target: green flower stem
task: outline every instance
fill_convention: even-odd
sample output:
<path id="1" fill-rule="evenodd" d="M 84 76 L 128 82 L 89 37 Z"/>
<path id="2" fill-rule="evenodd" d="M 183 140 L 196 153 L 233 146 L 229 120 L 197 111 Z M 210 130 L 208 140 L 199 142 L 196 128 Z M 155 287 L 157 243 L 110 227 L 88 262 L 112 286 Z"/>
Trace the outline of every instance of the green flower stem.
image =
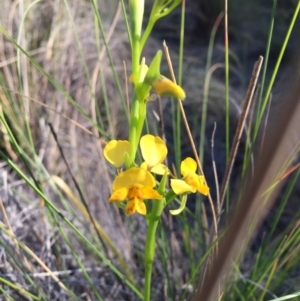
<path id="1" fill-rule="evenodd" d="M 140 51 L 142 52 L 146 42 L 147 41 L 154 26 L 156 19 L 154 22 L 151 20 L 150 20 L 147 26 L 141 39 L 140 46 Z"/>
<path id="2" fill-rule="evenodd" d="M 163 199 L 153 201 L 153 205 L 148 221 L 148 229 L 146 238 L 145 253 L 145 274 L 144 297 L 144 301 L 150 301 L 151 289 L 151 282 L 152 270 L 155 253 L 156 242 L 155 241 L 156 230 L 163 210 L 166 205 L 166 201 L 164 197 Z M 165 190 L 167 178 L 167 173 L 162 178 L 157 190 L 161 195 L 165 195 Z"/>
<path id="3" fill-rule="evenodd" d="M 140 50 L 140 44 L 142 25 L 143 18 L 144 12 L 144 0 L 130 0 L 129 3 L 130 19 L 131 23 L 132 53 L 132 74 L 133 74 L 135 90 L 132 103 L 129 134 L 129 139 L 131 146 L 129 157 L 129 165 L 132 166 L 134 162 L 138 146 L 139 140 L 143 126 L 146 114 L 146 106 L 143 102 L 139 100 L 137 96 L 136 89 L 140 80 L 140 74 L 139 70 L 140 58 L 141 51 Z"/>
<path id="4" fill-rule="evenodd" d="M 132 73 L 134 76 L 134 80 L 136 84 L 138 81 L 138 75 L 140 56 L 141 52 L 140 51 L 140 44 L 142 25 L 143 18 L 144 12 L 144 1 L 142 0 L 130 0 L 129 5 L 130 13 L 131 27 L 132 49 Z"/>
<path id="5" fill-rule="evenodd" d="M 136 83 L 137 82 L 135 79 L 139 80 L 138 74 L 139 76 L 139 70 L 140 52 L 140 45 L 139 40 L 137 41 L 134 37 L 133 39 L 132 56 L 132 73 L 134 77 L 134 82 Z"/>
<path id="6" fill-rule="evenodd" d="M 152 270 L 155 253 L 156 242 L 155 241 L 156 235 L 156 231 L 160 217 L 164 208 L 165 204 L 165 199 L 157 200 L 153 201 L 153 205 L 149 220 L 148 231 L 147 231 L 145 251 L 145 272 L 144 301 L 150 301 L 151 287 L 151 282 Z"/>
<path id="7" fill-rule="evenodd" d="M 138 146 L 144 123 L 146 116 L 146 103 L 143 101 L 139 101 L 137 98 L 136 94 L 134 94 L 131 111 L 131 116 L 129 134 L 129 140 L 131 147 L 129 156 L 130 162 L 130 166 L 133 166 L 132 165 L 135 160 L 135 158 Z"/>
<path id="8" fill-rule="evenodd" d="M 171 13 L 182 1 L 183 0 L 155 0 L 155 1 L 152 8 L 148 23 L 144 33 L 141 39 L 141 47 L 140 49 L 142 53 L 142 51 L 145 44 L 156 22 L 161 18 Z"/>

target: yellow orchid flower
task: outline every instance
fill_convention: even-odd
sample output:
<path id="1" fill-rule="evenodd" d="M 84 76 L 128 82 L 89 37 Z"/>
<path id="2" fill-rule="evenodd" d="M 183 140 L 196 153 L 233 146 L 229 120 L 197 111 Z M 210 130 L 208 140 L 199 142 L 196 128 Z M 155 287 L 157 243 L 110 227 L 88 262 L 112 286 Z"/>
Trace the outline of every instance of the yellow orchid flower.
<path id="1" fill-rule="evenodd" d="M 204 177 L 201 175 L 197 175 L 196 172 L 197 168 L 197 164 L 195 160 L 189 157 L 187 158 L 181 162 L 181 173 L 183 177 L 182 179 L 171 179 L 171 187 L 175 194 L 180 195 L 178 194 L 183 194 L 194 193 L 197 191 L 202 194 L 206 196 L 208 195 L 209 191 L 209 187 L 205 184 Z"/>
<path id="2" fill-rule="evenodd" d="M 168 152 L 165 142 L 159 137 L 148 134 L 141 137 L 140 141 L 140 145 L 142 156 L 145 161 L 142 163 L 141 167 L 152 172 L 152 173 L 160 175 L 164 175 L 166 172 L 169 173 L 168 167 L 161 163 L 165 160 Z"/>
<path id="3" fill-rule="evenodd" d="M 176 84 L 165 76 L 159 75 L 161 76 L 152 82 L 152 86 L 156 93 L 162 96 L 171 96 L 178 99 L 183 100 L 184 100 L 186 96 L 185 92 L 180 86 Z"/>
<path id="4" fill-rule="evenodd" d="M 111 202 L 118 202 L 128 200 L 127 204 L 125 208 L 125 213 L 128 215 L 134 214 L 136 211 L 144 216 L 146 213 L 146 207 L 144 203 L 144 199 L 154 199 L 159 200 L 163 197 L 155 190 L 152 188 L 155 186 L 156 182 L 154 178 L 149 171 L 142 168 L 134 167 L 117 175 L 113 183 L 113 192 L 108 201 Z"/>
<path id="5" fill-rule="evenodd" d="M 152 172 L 152 173 L 160 175 L 169 174 L 170 172 L 166 165 L 162 164 L 166 157 L 168 151 L 165 142 L 159 137 L 148 134 L 141 137 L 140 142 L 140 146 L 143 158 L 145 162 L 142 163 L 141 167 Z M 105 159 L 117 168 L 121 167 L 125 163 L 125 159 L 126 153 L 129 154 L 130 149 L 130 145 L 129 141 L 125 140 L 110 140 L 105 147 L 103 152 Z"/>
<path id="6" fill-rule="evenodd" d="M 145 58 L 143 58 L 140 67 L 139 74 L 139 78 L 138 82 L 135 82 L 135 79 L 132 73 L 129 78 L 130 83 L 140 84 L 144 83 L 144 87 L 147 95 L 149 94 L 151 86 L 159 96 L 170 96 L 182 100 L 184 100 L 186 97 L 185 91 L 178 85 L 166 77 L 160 74 L 160 62 L 161 54 L 158 59 L 157 55 L 153 61 L 155 61 L 152 67 L 148 67 L 145 63 Z M 145 95 L 145 100 L 148 101 L 148 96 Z"/>
<path id="7" fill-rule="evenodd" d="M 126 153 L 129 154 L 130 150 L 130 145 L 129 141 L 125 140 L 111 140 L 111 141 L 107 143 L 103 151 L 105 159 L 117 168 L 121 167 L 124 163 L 125 161 L 125 157 Z"/>

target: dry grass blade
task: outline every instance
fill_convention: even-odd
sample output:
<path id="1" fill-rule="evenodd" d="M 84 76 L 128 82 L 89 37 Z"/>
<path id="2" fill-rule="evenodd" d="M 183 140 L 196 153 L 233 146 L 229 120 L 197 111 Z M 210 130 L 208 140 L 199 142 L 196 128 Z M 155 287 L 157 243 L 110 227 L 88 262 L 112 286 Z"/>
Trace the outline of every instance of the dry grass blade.
<path id="1" fill-rule="evenodd" d="M 257 228 L 264 218 L 263 213 L 268 212 L 283 181 L 276 185 L 270 193 L 265 193 L 278 179 L 282 175 L 282 171 L 286 168 L 285 163 L 290 156 L 295 154 L 295 150 L 299 147 L 300 135 L 299 129 L 300 125 L 300 84 L 299 79 L 295 75 L 294 86 L 286 94 L 285 105 L 272 127 L 267 136 L 269 138 L 254 167 L 254 177 L 249 173 L 248 182 L 244 190 L 239 206 L 232 216 L 228 229 L 219 245 L 219 254 L 213 262 L 210 270 L 204 279 L 200 279 L 201 286 L 194 297 L 194 301 L 214 301 L 219 299 L 218 291 L 219 284 L 222 292 L 232 261 L 242 255 L 243 246 L 249 241 L 249 228 L 252 232 Z"/>
<path id="2" fill-rule="evenodd" d="M 63 284 L 63 283 L 51 270 L 35 253 L 35 252 L 25 245 L 18 240 L 17 243 L 18 248 L 20 247 L 41 267 L 42 267 L 43 270 L 48 273 L 48 274 L 64 291 L 69 292 L 68 288 Z M 12 237 L 15 241 L 16 239 L 14 233 L 11 233 L 11 230 L 9 233 Z M 4 225 L 0 220 L 0 226 L 4 228 L 7 226 L 5 225 Z M 18 287 L 15 288 L 18 289 Z"/>
<path id="3" fill-rule="evenodd" d="M 252 101 L 257 82 L 260 72 L 263 60 L 261 55 L 258 60 L 255 64 L 251 79 L 246 96 L 244 105 L 243 110 L 240 117 L 236 132 L 234 138 L 229 158 L 229 161 L 226 170 L 220 193 L 220 206 L 218 214 L 220 215 L 224 201 L 225 197 L 226 190 L 229 182 L 236 156 L 242 134 L 248 114 Z M 217 217 L 220 218 L 220 216 Z"/>

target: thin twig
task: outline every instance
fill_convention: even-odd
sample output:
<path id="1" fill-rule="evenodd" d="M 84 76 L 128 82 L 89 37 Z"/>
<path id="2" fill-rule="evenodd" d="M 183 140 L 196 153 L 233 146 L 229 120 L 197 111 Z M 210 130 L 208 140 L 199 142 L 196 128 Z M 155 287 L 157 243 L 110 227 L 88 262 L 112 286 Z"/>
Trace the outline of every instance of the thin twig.
<path id="1" fill-rule="evenodd" d="M 59 277 L 60 276 L 67 276 L 72 275 L 83 272 L 82 269 L 68 269 L 70 270 L 54 271 L 48 272 L 44 272 L 28 273 L 27 276 L 35 278 L 45 278 L 54 275 Z M 22 278 L 20 277 L 25 277 L 23 273 L 2 273 L 1 272 L 0 277 L 4 277 L 8 278 L 17 277 Z M 90 268 L 86 267 L 85 270 L 87 272 L 97 272 L 99 273 L 104 272 L 106 271 L 102 268 L 104 267 L 97 267 L 95 266 Z"/>
<path id="2" fill-rule="evenodd" d="M 205 176 L 203 170 L 201 162 L 200 162 L 198 154 L 196 148 L 190 129 L 181 100 L 178 100 L 178 104 L 179 104 L 183 119 L 189 138 L 193 151 L 195 158 L 201 174 L 204 178 L 205 184 L 207 184 Z M 214 239 L 217 237 L 218 232 L 217 219 L 214 206 L 213 203 L 210 193 L 208 195 L 209 202 L 211 207 L 213 219 Z M 176 84 L 176 79 L 174 73 L 170 57 L 168 50 L 168 48 L 165 41 L 164 40 L 163 45 L 168 64 L 171 74 L 172 79 Z M 206 241 L 207 244 L 209 244 L 209 241 Z"/>

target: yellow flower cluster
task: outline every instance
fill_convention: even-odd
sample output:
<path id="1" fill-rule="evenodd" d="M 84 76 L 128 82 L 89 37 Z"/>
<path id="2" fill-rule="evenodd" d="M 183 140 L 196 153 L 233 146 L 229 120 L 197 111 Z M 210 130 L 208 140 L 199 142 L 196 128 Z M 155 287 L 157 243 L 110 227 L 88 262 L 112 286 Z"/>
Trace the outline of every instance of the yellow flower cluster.
<path id="1" fill-rule="evenodd" d="M 164 197 L 155 190 L 156 180 L 152 174 L 161 175 L 172 175 L 167 166 L 163 164 L 168 152 L 165 142 L 159 137 L 148 134 L 141 137 L 140 142 L 141 153 L 144 161 L 139 167 L 135 166 L 130 168 L 125 171 L 121 171 L 116 177 L 113 183 L 113 191 L 108 201 L 111 202 L 118 202 L 128 200 L 125 211 L 128 215 L 133 214 L 137 212 L 144 215 L 147 213 L 144 200 L 152 199 L 159 200 Z M 178 179 L 172 178 L 170 184 L 174 193 L 178 195 L 193 193 L 198 192 L 204 195 L 208 195 L 209 191 L 209 187 L 205 183 L 204 176 L 196 174 L 197 165 L 194 159 L 189 157 L 182 161 L 181 166 L 182 179 Z M 123 140 L 112 140 L 104 147 L 104 155 L 107 161 L 119 169 L 125 164 L 126 157 L 130 151 L 130 145 L 129 141 Z"/>

